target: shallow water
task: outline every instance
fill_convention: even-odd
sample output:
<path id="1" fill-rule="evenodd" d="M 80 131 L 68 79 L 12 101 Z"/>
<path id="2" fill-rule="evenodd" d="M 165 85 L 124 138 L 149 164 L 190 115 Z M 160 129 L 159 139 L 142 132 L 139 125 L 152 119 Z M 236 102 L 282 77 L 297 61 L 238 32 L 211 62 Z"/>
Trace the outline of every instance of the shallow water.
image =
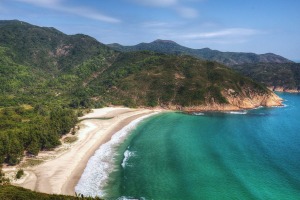
<path id="1" fill-rule="evenodd" d="M 189 115 L 178 113 L 164 113 L 145 120 L 130 134 L 126 140 L 115 149 L 118 152 L 114 158 L 114 171 L 109 175 L 106 187 L 99 188 L 107 199 L 117 199 L 121 197 L 127 198 L 164 200 L 169 199 L 278 199 L 300 199 L 300 95 L 280 93 L 281 97 L 285 99 L 287 106 L 282 108 L 264 108 L 248 111 L 225 113 L 204 113 L 193 115 Z M 92 167 L 97 168 L 96 164 Z"/>

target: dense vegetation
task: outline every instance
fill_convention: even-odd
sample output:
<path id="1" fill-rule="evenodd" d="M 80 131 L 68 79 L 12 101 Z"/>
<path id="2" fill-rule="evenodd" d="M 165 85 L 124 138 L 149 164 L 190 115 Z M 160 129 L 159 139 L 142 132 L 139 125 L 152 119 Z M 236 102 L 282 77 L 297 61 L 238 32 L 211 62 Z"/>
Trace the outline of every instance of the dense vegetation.
<path id="1" fill-rule="evenodd" d="M 0 163 L 5 162 L 11 165 L 19 163 L 22 158 L 25 150 L 28 154 L 35 155 L 41 150 L 45 150 L 53 148 L 60 144 L 59 140 L 62 135 L 68 133 L 75 124 L 77 120 L 77 117 L 74 111 L 70 109 L 57 107 L 58 108 L 48 108 L 41 106 L 32 107 L 24 105 L 23 106 L 13 107 L 7 107 L 0 110 Z"/>
<path id="2" fill-rule="evenodd" d="M 13 53 L 13 60 L 18 63 L 27 66 L 36 67 L 52 73 L 59 73 L 67 71 L 86 60 L 96 55 L 104 49 L 108 49 L 105 46 L 94 39 L 88 36 L 80 34 L 69 36 L 53 28 L 33 26 L 27 23 L 15 20 L 9 21 L 4 20 L 0 22 L 0 46 L 10 49 Z"/>
<path id="3" fill-rule="evenodd" d="M 249 77 L 270 87 L 277 88 L 281 88 L 284 90 L 296 90 L 296 91 L 300 89 L 300 64 L 298 63 L 286 63 L 282 64 L 278 63 L 260 63 L 256 64 L 251 64 L 239 65 L 231 66 L 232 68 L 233 69 L 244 75 Z"/>
<path id="4" fill-rule="evenodd" d="M 82 35 L 68 36 L 52 28 L 43 28 L 35 26 L 22 22 L 14 20 L 15 21 L 0 21 L 0 134 L 0 163 L 4 162 L 11 165 L 19 163 L 25 153 L 35 155 L 41 150 L 51 149 L 60 144 L 59 140 L 62 135 L 68 133 L 75 124 L 77 120 L 77 111 L 71 108 L 82 108 L 89 107 L 89 100 L 82 92 L 78 92 L 77 81 L 85 78 L 84 74 L 79 72 L 80 76 L 75 73 L 76 66 L 97 55 L 98 63 L 104 62 L 105 59 L 110 59 L 110 54 L 114 52 L 92 38 Z"/>
<path id="5" fill-rule="evenodd" d="M 249 88 L 256 92 L 267 93 L 265 88 L 249 79 L 247 79 L 218 63 L 207 61 L 202 61 L 189 56 L 174 56 L 142 51 L 138 52 L 124 53 L 118 57 L 111 67 L 100 76 L 89 83 L 89 87 L 95 99 L 100 99 L 105 102 L 111 102 L 114 104 L 122 104 L 128 106 L 166 106 L 173 105 L 181 107 L 208 104 L 213 102 L 218 103 L 227 103 L 226 99 L 221 92 L 227 89 L 232 89 L 236 91 L 238 95 L 243 95 L 243 88 Z"/>
<path id="6" fill-rule="evenodd" d="M 232 65 L 250 63 L 290 63 L 291 61 L 278 55 L 270 53 L 264 54 L 245 53 L 229 52 L 223 52 L 215 50 L 212 50 L 208 48 L 198 49 L 193 49 L 182 46 L 172 41 L 166 40 L 157 40 L 150 43 L 141 43 L 137 45 L 133 46 L 123 46 L 119 44 L 109 44 L 110 47 L 116 50 L 124 52 L 131 52 L 136 51 L 147 50 L 162 53 L 176 55 L 189 55 L 198 58 L 211 61 L 215 61 L 224 64 L 228 66 Z"/>
<path id="7" fill-rule="evenodd" d="M 109 44 L 109 46 L 116 50 L 124 52 L 129 52 L 145 50 L 174 55 L 189 55 L 194 57 L 211 61 L 214 61 L 225 64 L 236 71 L 265 85 L 276 88 L 281 87 L 285 90 L 298 90 L 300 85 L 299 65 L 283 57 L 270 53 L 258 55 L 259 54 L 249 53 L 221 52 L 216 50 L 212 50 L 208 48 L 198 49 L 193 49 L 182 46 L 172 41 L 164 40 L 157 40 L 150 43 L 143 43 L 133 46 L 123 46 L 119 44 Z"/>

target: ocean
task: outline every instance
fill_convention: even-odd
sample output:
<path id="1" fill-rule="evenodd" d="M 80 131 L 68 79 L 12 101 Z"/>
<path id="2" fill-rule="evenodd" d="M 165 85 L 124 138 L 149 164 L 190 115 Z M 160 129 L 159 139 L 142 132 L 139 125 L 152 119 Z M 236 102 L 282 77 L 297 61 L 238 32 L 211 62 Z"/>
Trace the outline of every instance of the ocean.
<path id="1" fill-rule="evenodd" d="M 159 114 L 145 119 L 140 122 L 136 121 L 131 126 L 124 129 L 121 134 L 125 134 L 123 140 L 107 146 L 92 157 L 89 163 L 76 188 L 76 192 L 89 196 L 100 196 L 106 199 L 138 199 L 171 200 L 198 200 L 266 199 L 287 200 L 300 199 L 300 94 L 278 93 L 285 101 L 286 106 L 278 108 L 262 108 L 246 111 L 222 113 L 195 113 L 191 115 L 173 112 Z"/>

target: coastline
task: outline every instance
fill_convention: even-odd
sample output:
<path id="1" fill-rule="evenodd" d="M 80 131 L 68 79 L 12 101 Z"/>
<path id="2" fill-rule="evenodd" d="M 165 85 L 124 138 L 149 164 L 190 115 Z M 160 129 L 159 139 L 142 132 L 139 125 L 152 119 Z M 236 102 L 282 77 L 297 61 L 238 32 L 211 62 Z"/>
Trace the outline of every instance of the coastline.
<path id="1" fill-rule="evenodd" d="M 68 149 L 62 152 L 54 153 L 54 158 L 46 161 L 39 165 L 33 167 L 29 167 L 24 169 L 26 175 L 23 179 L 12 184 L 36 191 L 45 193 L 54 194 L 75 195 L 75 187 L 79 180 L 89 160 L 100 147 L 102 145 L 109 141 L 114 134 L 133 121 L 137 119 L 153 113 L 159 112 L 162 110 L 146 109 L 139 108 L 137 109 L 133 109 L 121 107 L 107 107 L 109 108 L 95 109 L 92 112 L 79 119 L 86 119 L 79 123 L 79 126 L 86 126 L 79 131 L 78 140 Z M 98 117 L 112 117 L 111 119 L 101 120 L 97 120 Z"/>
<path id="2" fill-rule="evenodd" d="M 131 132 L 135 129 L 140 122 L 149 117 L 158 114 L 158 112 L 154 112 L 140 117 L 131 121 L 130 123 L 126 125 L 120 130 L 114 133 L 110 140 L 104 144 L 100 146 L 97 150 L 89 160 L 75 188 L 76 194 L 83 194 L 87 196 L 104 198 L 106 194 L 105 192 L 105 188 L 108 182 L 110 174 L 116 169 L 115 156 L 119 155 L 117 150 L 125 141 L 129 136 Z"/>
<path id="3" fill-rule="evenodd" d="M 187 113 L 200 112 L 213 112 L 236 111 L 243 111 L 260 107 L 260 105 L 251 106 L 250 108 L 242 108 L 230 105 L 223 105 L 215 104 L 205 106 L 185 107 L 181 108 L 175 105 L 170 105 L 165 107 L 145 108 L 140 108 L 134 109 L 122 107 L 109 107 L 98 109 L 93 109 L 93 112 L 79 118 L 79 125 L 81 128 L 77 134 L 78 140 L 75 142 L 67 146 L 61 146 L 52 151 L 40 152 L 37 157 L 46 158 L 43 163 L 33 166 L 24 168 L 25 176 L 19 180 L 11 182 L 14 185 L 19 186 L 39 192 L 54 194 L 75 195 L 75 187 L 79 181 L 90 159 L 101 146 L 111 140 L 112 136 L 136 119 L 141 118 L 152 113 L 157 113 L 163 111 L 178 111 Z M 16 172 L 18 167 L 3 169 L 7 172 Z M 96 119 L 98 118 L 109 118 L 107 119 Z"/>

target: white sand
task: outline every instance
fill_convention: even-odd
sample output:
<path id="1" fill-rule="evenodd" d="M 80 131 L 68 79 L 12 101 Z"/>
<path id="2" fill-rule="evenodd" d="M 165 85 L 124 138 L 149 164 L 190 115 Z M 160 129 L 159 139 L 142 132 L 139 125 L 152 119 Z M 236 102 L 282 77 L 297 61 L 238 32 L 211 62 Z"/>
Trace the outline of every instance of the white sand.
<path id="1" fill-rule="evenodd" d="M 52 193 L 74 195 L 75 193 L 74 189 L 84 170 L 89 159 L 100 146 L 110 140 L 111 136 L 123 127 L 128 124 L 133 120 L 153 112 L 153 110 L 143 109 L 138 109 L 120 108 L 110 107 L 108 108 L 96 109 L 91 113 L 84 116 L 80 119 L 88 118 L 113 117 L 112 119 L 107 120 L 91 119 L 87 119 L 81 122 L 79 125 L 84 127 L 79 130 L 78 141 L 67 150 L 57 155 L 54 159 L 50 160 L 30 169 L 25 169 L 26 177 L 21 181 L 15 184 L 32 190 L 52 194 Z"/>

